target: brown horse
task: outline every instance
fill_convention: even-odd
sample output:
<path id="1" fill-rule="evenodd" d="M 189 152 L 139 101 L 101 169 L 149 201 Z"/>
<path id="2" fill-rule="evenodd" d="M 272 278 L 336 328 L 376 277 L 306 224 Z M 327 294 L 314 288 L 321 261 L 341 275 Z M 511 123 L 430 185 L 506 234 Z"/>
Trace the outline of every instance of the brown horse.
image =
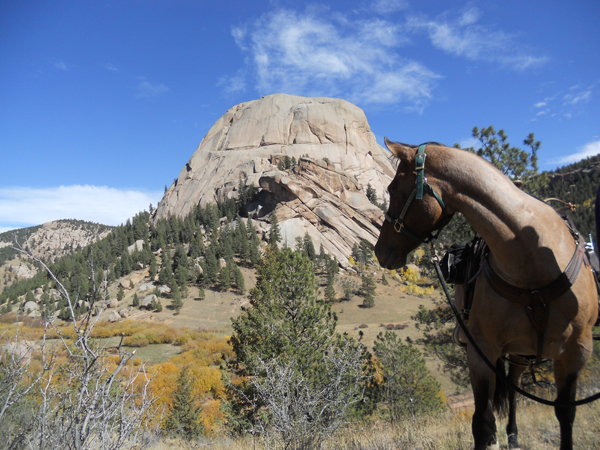
<path id="1" fill-rule="evenodd" d="M 396 175 L 389 187 L 390 205 L 375 251 L 381 267 L 395 269 L 405 266 L 407 255 L 448 221 L 453 213 L 460 212 L 488 244 L 490 251 L 488 262 L 490 268 L 500 279 L 520 292 L 530 292 L 535 297 L 548 286 L 555 287 L 556 280 L 565 278 L 564 272 L 578 253 L 576 240 L 562 219 L 551 207 L 521 191 L 501 172 L 482 158 L 472 153 L 431 143 L 425 149 L 426 161 L 421 148 L 391 142 L 386 139 L 386 145 L 399 162 Z M 577 273 L 571 284 L 556 290 L 558 297 L 548 299 L 544 308 L 531 308 L 542 312 L 540 323 L 524 305 L 497 292 L 489 278 L 482 274 L 477 277 L 468 328 L 475 341 L 490 361 L 495 362 L 507 354 L 514 360 L 523 355 L 536 355 L 553 360 L 558 402 L 574 401 L 578 376 L 592 353 L 592 329 L 598 313 L 597 295 L 593 274 L 586 264 Z M 496 443 L 496 426 L 493 411 L 493 398 L 497 376 L 483 361 L 471 345 L 467 345 L 467 357 L 475 403 L 472 427 L 476 450 L 483 449 Z M 572 432 L 576 407 L 557 405 L 555 411 L 561 430 L 561 450 L 572 449 Z M 518 448 L 514 390 L 508 388 L 509 411 L 507 431 L 510 448 Z M 508 378 L 517 385 L 524 369 L 511 363 Z M 418 192 L 419 178 L 425 187 L 421 200 Z"/>

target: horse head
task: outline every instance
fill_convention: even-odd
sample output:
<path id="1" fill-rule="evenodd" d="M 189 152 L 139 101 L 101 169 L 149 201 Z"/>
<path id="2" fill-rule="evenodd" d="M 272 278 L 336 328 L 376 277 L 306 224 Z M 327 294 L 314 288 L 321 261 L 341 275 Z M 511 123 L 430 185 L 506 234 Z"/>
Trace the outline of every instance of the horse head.
<path id="1" fill-rule="evenodd" d="M 440 194 L 441 182 L 435 178 L 434 174 L 429 172 L 425 178 L 426 144 L 418 147 L 392 142 L 385 138 L 385 144 L 391 152 L 399 161 L 396 174 L 388 188 L 390 199 L 389 208 L 375 248 L 375 253 L 381 266 L 388 269 L 397 269 L 406 265 L 406 259 L 408 254 L 422 243 L 432 241 L 437 235 L 432 235 L 433 231 L 439 230 L 449 222 L 452 216 L 448 212 Z"/>

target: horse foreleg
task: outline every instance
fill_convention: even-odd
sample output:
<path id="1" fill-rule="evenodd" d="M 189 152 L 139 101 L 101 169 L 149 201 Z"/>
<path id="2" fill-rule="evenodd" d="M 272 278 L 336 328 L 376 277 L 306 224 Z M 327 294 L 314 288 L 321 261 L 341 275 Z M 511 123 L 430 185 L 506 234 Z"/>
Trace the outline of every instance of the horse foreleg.
<path id="1" fill-rule="evenodd" d="M 471 382 L 474 396 L 475 408 L 472 421 L 472 429 L 475 445 L 475 450 L 483 450 L 496 443 L 496 434 L 497 430 L 493 410 L 493 397 L 495 386 L 495 374 L 484 364 L 476 353 L 469 347 L 468 356 Z"/>
<path id="2" fill-rule="evenodd" d="M 508 421 L 506 430 L 508 438 L 508 449 L 516 449 L 520 448 L 518 441 L 518 429 L 516 421 L 516 397 L 517 393 L 513 387 L 509 384 L 507 387 L 508 393 Z M 525 363 L 525 359 L 519 357 L 511 356 L 510 359 L 519 365 L 511 364 L 510 365 L 508 376 L 509 381 L 516 386 L 520 386 L 521 376 L 526 368 Z"/>
<path id="3" fill-rule="evenodd" d="M 579 371 L 575 372 L 569 371 L 567 364 L 563 361 L 555 361 L 554 369 L 557 388 L 557 402 L 561 402 L 574 401 L 576 397 L 577 382 Z M 576 407 L 572 406 L 565 407 L 563 406 L 555 406 L 555 413 L 560 425 L 561 439 L 560 450 L 572 450 L 573 446 L 573 426 L 576 414 Z"/>

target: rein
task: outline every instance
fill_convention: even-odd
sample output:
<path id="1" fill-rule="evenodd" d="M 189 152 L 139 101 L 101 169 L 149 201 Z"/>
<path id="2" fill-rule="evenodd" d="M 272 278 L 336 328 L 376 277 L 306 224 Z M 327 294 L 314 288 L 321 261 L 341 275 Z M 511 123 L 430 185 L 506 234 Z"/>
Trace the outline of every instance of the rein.
<path id="1" fill-rule="evenodd" d="M 437 238 L 444 227 L 449 223 L 453 216 L 447 214 L 446 207 L 442 199 L 428 182 L 424 174 L 426 156 L 425 149 L 428 144 L 422 144 L 418 149 L 415 159 L 415 172 L 417 176 L 415 186 L 397 219 L 393 219 L 389 214 L 389 210 L 384 215 L 386 220 L 391 223 L 395 231 L 404 235 L 419 244 L 432 242 Z M 423 239 L 413 231 L 407 228 L 404 223 L 405 217 L 414 199 L 415 200 L 422 200 L 424 191 L 433 196 L 441 206 L 444 216 L 441 226 L 435 235 L 430 232 Z"/>

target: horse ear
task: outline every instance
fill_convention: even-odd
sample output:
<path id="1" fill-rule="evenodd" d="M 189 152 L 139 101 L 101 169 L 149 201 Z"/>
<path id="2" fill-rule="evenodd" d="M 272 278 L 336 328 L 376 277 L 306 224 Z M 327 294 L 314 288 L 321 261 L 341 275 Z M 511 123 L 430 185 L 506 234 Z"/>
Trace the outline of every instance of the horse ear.
<path id="1" fill-rule="evenodd" d="M 384 141 L 386 146 L 391 152 L 397 158 L 404 162 L 409 163 L 413 161 L 415 153 L 414 149 L 392 141 L 388 140 L 387 137 L 384 137 Z"/>

